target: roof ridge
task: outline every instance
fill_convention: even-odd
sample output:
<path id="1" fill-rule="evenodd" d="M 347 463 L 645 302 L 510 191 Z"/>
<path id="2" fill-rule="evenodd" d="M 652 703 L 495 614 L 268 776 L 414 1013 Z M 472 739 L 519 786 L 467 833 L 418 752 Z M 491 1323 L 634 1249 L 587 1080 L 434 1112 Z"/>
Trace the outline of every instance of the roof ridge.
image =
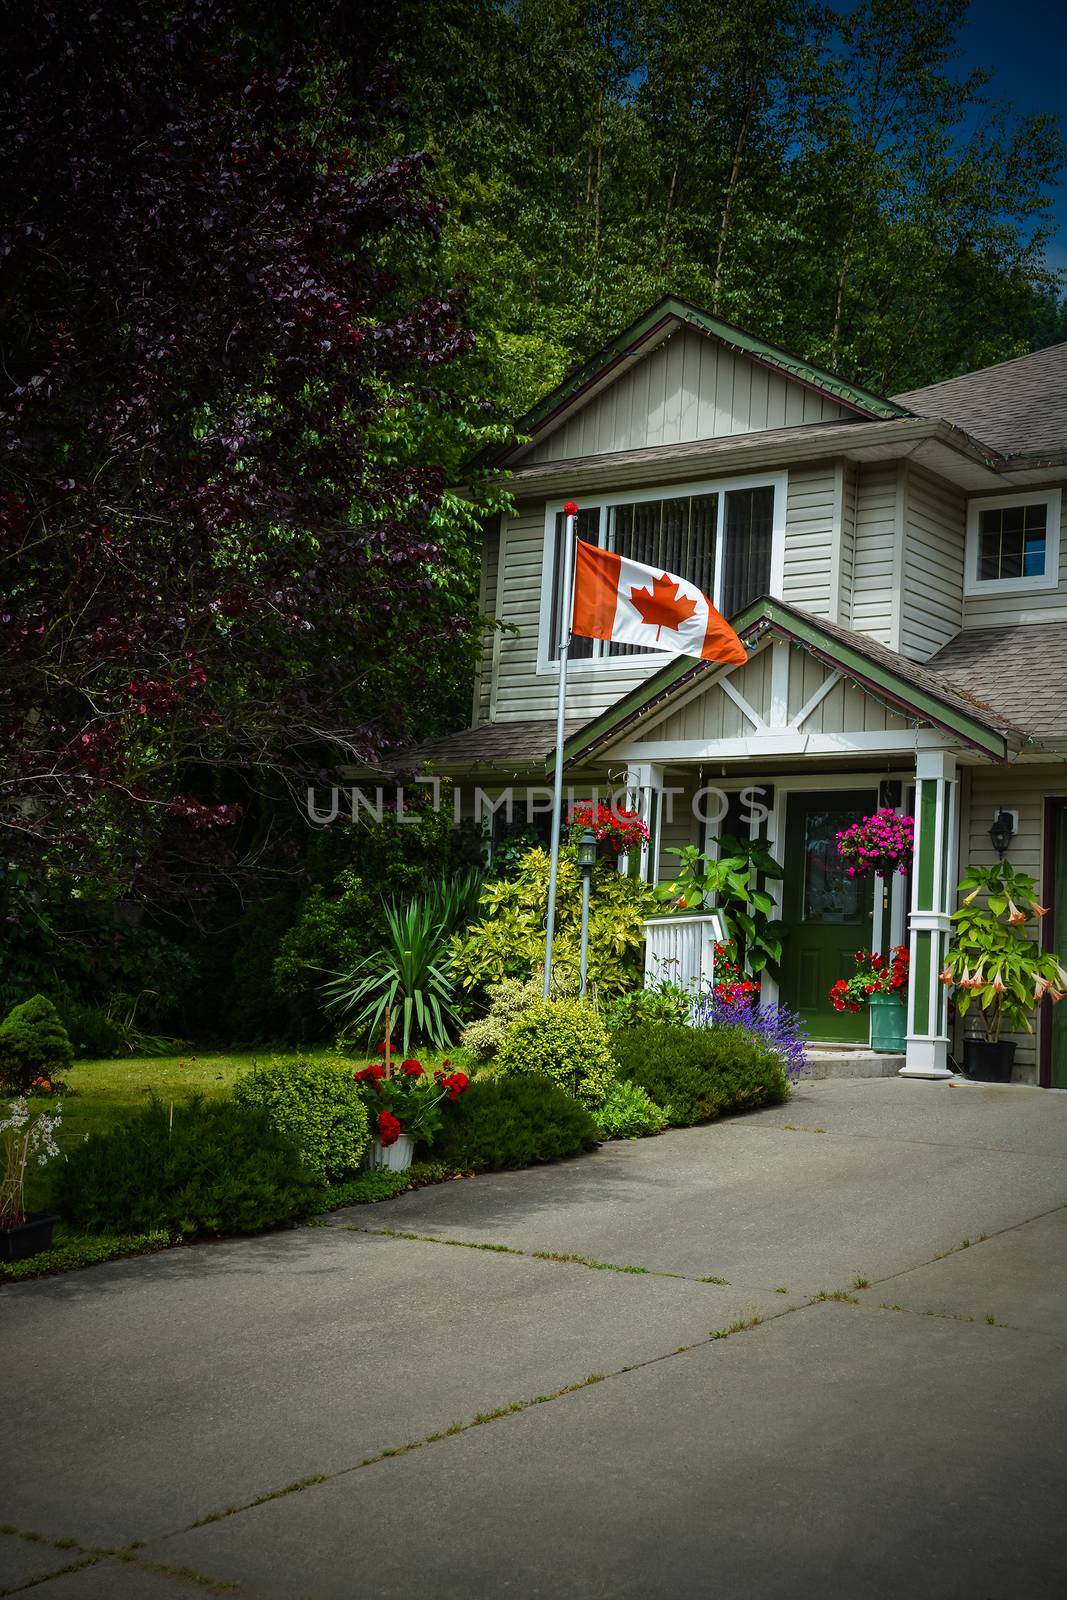
<path id="1" fill-rule="evenodd" d="M 1004 367 L 1032 360 L 1036 357 L 1043 356 L 1057 350 L 1067 349 L 1067 341 L 1058 341 L 1054 344 L 1045 346 L 978 368 L 905 391 L 889 397 L 893 401 L 898 402 L 961 382 L 967 379 L 980 377 Z"/>

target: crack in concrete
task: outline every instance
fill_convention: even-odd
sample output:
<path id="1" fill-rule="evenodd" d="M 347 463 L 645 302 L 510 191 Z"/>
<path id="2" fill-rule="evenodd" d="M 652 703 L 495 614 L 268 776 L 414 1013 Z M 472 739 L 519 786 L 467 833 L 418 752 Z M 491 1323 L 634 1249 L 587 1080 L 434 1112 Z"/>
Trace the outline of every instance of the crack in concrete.
<path id="1" fill-rule="evenodd" d="M 0 1525 L 0 1536 L 19 1538 L 27 1543 L 62 1551 L 78 1551 L 77 1558 L 17 1585 L 0 1589 L 0 1597 L 18 1595 L 60 1577 L 110 1560 L 134 1567 L 141 1571 L 195 1588 L 203 1592 L 219 1596 L 240 1595 L 246 1591 L 237 1583 L 212 1577 L 188 1567 L 177 1567 L 138 1556 L 135 1552 L 142 1547 L 142 1540 L 120 1547 L 87 1545 L 69 1537 L 57 1538 L 8 1524 Z"/>

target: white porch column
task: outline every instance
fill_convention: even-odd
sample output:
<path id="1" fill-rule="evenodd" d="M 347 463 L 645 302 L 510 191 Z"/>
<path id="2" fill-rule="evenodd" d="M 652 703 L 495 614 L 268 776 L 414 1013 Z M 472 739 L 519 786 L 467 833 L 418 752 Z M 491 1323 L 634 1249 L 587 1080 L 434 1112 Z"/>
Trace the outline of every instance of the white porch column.
<path id="1" fill-rule="evenodd" d="M 632 803 L 649 830 L 650 840 L 640 848 L 638 874 L 642 880 L 654 887 L 658 879 L 658 864 L 662 821 L 660 799 L 664 781 L 664 769 L 661 763 L 630 763 L 627 773 L 627 784 L 633 791 Z"/>
<path id="2" fill-rule="evenodd" d="M 957 872 L 958 792 L 955 754 L 932 749 L 916 753 L 915 846 L 911 877 L 910 968 L 906 1062 L 899 1075 L 916 1078 L 941 1079 L 952 1076 L 948 1063 L 947 989 L 939 982 L 951 934 L 951 921 Z"/>

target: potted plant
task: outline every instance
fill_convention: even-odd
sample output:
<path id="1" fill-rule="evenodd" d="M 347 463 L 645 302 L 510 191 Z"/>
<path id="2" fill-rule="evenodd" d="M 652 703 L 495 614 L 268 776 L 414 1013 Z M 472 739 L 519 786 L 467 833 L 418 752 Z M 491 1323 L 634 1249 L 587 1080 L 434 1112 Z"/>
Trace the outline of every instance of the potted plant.
<path id="1" fill-rule="evenodd" d="M 846 874 L 851 878 L 864 878 L 873 873 L 884 879 L 891 878 L 894 872 L 906 873 L 910 868 L 914 847 L 914 820 L 888 807 L 836 834 L 838 854 L 849 863 Z"/>
<path id="2" fill-rule="evenodd" d="M 856 972 L 849 978 L 838 979 L 830 991 L 830 1000 L 837 1011 L 859 1012 L 866 1003 L 871 1013 L 871 1046 L 874 1051 L 899 1054 L 906 1049 L 906 993 L 909 971 L 908 949 L 900 944 L 884 954 L 861 949 L 855 952 Z"/>
<path id="3" fill-rule="evenodd" d="M 615 857 L 626 854 L 650 840 L 648 827 L 636 811 L 600 804 L 594 807 L 591 801 L 572 806 L 568 813 L 568 836 L 572 844 L 577 843 L 586 827 L 590 827 L 596 836 L 601 854 Z"/>
<path id="4" fill-rule="evenodd" d="M 1067 991 L 1067 972 L 1057 954 L 1042 952 L 1037 942 L 1024 931 L 1030 915 L 1040 920 L 1048 909 L 1037 903 L 1034 880 L 1002 861 L 993 867 L 970 867 L 957 889 L 964 897 L 960 909 L 953 914 L 955 930 L 940 981 L 956 992 L 956 1007 L 961 1018 L 977 1006 L 982 1034 L 964 1040 L 964 1075 L 989 1082 L 1010 1082 L 1016 1041 L 1002 1037 L 1003 1032 L 1032 1032 L 1030 1012 L 1045 997 L 1057 1003 Z"/>
<path id="5" fill-rule="evenodd" d="M 390 1043 L 387 1039 L 379 1048 L 384 1058 L 356 1072 L 355 1080 L 363 1092 L 371 1123 L 372 1140 L 364 1158 L 365 1164 L 372 1169 L 405 1170 L 410 1166 L 416 1142 L 431 1144 L 443 1124 L 442 1104 L 446 1099 L 453 1102 L 468 1088 L 469 1077 L 461 1071 L 450 1071 L 451 1062 L 447 1060 L 430 1076 L 417 1059 L 409 1058 L 394 1065 Z"/>
<path id="6" fill-rule="evenodd" d="M 49 1212 L 25 1212 L 25 1186 L 26 1170 L 32 1157 L 39 1166 L 60 1153 L 53 1134 L 61 1121 L 61 1103 L 52 1112 L 41 1111 L 31 1118 L 26 1099 L 21 1097 L 11 1103 L 9 1116 L 0 1126 L 0 1145 L 3 1155 L 3 1176 L 0 1180 L 0 1260 L 20 1260 L 50 1248 L 57 1215 Z"/>

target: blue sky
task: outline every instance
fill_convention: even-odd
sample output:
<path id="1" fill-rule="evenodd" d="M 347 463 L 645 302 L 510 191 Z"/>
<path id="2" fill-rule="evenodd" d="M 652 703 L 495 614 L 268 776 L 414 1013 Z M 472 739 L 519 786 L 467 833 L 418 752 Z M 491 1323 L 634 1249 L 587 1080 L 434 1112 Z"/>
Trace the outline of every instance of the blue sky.
<path id="1" fill-rule="evenodd" d="M 968 20 L 960 35 L 961 67 L 982 66 L 994 74 L 986 93 L 997 99 L 1011 102 L 1018 113 L 1054 112 L 1061 117 L 1061 130 L 1067 137 L 1067 10 L 1061 13 L 1053 0 L 972 0 Z M 1067 270 L 1067 183 L 1061 182 L 1056 194 L 1056 236 L 1047 249 L 1048 265 Z"/>

